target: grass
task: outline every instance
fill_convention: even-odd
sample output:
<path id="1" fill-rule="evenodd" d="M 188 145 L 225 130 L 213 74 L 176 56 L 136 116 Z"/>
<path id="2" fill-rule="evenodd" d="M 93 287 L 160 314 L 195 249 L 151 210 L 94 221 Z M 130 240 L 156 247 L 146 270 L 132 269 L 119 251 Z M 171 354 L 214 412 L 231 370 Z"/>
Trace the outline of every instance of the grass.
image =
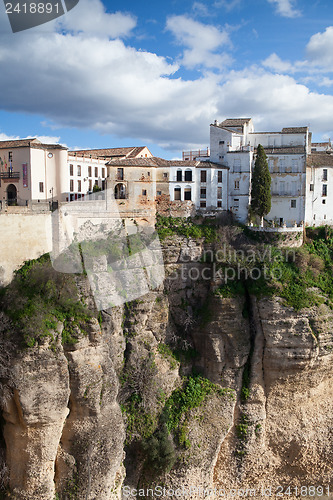
<path id="1" fill-rule="evenodd" d="M 161 241 L 168 237 L 172 237 L 174 235 L 185 236 L 186 238 L 203 239 L 208 243 L 215 241 L 217 237 L 217 230 L 213 222 L 208 220 L 204 222 L 204 224 L 199 225 L 194 223 L 193 219 L 189 218 L 175 217 L 169 217 L 158 215 L 156 221 L 156 229 Z"/>
<path id="2" fill-rule="evenodd" d="M 59 324 L 63 323 L 62 338 L 62 343 L 73 344 L 77 342 L 77 335 L 78 331 L 85 332 L 85 323 L 91 319 L 92 314 L 80 299 L 73 276 L 55 271 L 51 264 L 49 255 L 45 254 L 38 259 L 27 261 L 15 274 L 13 281 L 2 291 L 0 299 L 0 307 L 10 318 L 25 347 L 32 347 L 36 345 L 45 337 L 51 337 L 53 348 Z"/>
<path id="3" fill-rule="evenodd" d="M 163 416 L 168 430 L 175 433 L 179 444 L 186 448 L 190 448 L 190 442 L 188 438 L 188 414 L 190 410 L 202 406 L 208 396 L 214 394 L 225 397 L 227 395 L 234 397 L 232 390 L 222 388 L 209 380 L 200 376 L 190 376 L 184 379 L 184 386 L 175 390 L 167 400 L 163 412 Z"/>
<path id="4" fill-rule="evenodd" d="M 272 246 L 268 247 L 271 252 L 267 252 L 265 258 L 258 257 L 250 263 L 244 265 L 239 279 L 230 280 L 225 284 L 220 286 L 215 293 L 225 297 L 233 297 L 243 295 L 245 286 L 249 293 L 259 298 L 276 295 L 282 297 L 287 305 L 293 307 L 296 311 L 322 303 L 327 300 L 319 295 L 327 297 L 329 304 L 333 299 L 333 230 L 329 228 L 318 228 L 317 232 L 310 229 L 309 234 L 312 238 L 299 249 L 286 249 L 285 253 Z M 254 280 L 251 273 L 253 268 L 260 269 L 260 277 Z"/>

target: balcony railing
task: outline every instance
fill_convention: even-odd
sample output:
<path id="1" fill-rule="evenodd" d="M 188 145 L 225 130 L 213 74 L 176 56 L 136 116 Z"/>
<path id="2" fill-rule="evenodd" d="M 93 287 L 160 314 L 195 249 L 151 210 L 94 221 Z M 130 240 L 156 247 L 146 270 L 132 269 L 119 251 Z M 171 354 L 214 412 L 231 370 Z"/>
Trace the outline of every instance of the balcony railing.
<path id="1" fill-rule="evenodd" d="M 0 178 L 3 179 L 10 179 L 8 178 L 19 179 L 20 177 L 20 172 L 16 172 L 11 171 L 7 172 L 0 172 Z"/>

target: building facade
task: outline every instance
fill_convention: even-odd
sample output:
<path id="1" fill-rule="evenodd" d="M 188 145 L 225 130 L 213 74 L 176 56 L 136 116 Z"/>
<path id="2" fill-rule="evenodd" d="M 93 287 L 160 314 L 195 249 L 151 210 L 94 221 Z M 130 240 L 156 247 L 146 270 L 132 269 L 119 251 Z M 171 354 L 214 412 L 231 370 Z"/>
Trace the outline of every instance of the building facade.
<path id="1" fill-rule="evenodd" d="M 26 206 L 30 204 L 41 204 L 58 200 L 65 201 L 65 184 L 64 180 L 66 175 L 67 161 L 67 148 L 57 144 L 44 144 L 35 138 L 30 139 L 6 141 L 0 141 L 0 199 L 2 207 L 14 205 Z"/>

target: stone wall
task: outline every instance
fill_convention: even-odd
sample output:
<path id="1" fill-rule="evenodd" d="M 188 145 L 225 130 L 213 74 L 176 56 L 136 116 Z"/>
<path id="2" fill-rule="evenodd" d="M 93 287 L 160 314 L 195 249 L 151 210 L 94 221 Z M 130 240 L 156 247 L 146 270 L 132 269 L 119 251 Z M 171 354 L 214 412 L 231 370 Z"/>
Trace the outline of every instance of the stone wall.
<path id="1" fill-rule="evenodd" d="M 7 284 L 12 280 L 13 271 L 19 268 L 27 260 L 37 258 L 43 254 L 51 251 L 52 245 L 51 213 L 32 214 L 22 213 L 0 213 L 0 287 Z"/>

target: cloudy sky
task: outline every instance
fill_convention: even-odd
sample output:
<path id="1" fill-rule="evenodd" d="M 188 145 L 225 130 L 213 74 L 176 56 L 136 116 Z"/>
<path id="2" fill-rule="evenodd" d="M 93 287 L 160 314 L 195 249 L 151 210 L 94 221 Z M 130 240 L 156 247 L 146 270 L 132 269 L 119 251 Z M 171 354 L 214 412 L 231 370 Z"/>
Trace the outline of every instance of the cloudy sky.
<path id="1" fill-rule="evenodd" d="M 58 141 L 72 148 L 85 148 L 147 145 L 155 155 L 171 158 L 180 156 L 182 150 L 207 146 L 209 142 L 209 123 L 229 117 L 252 117 L 257 131 L 278 130 L 285 126 L 309 126 L 316 140 L 333 139 L 333 16 L 331 0 L 207 0 L 203 1 L 173 0 L 157 1 L 80 0 L 79 4 L 64 16 L 37 28 L 12 34 L 3 3 L 0 9 L 0 97 L 1 101 L 0 124 L 0 141 L 9 137 L 41 136 L 45 141 Z"/>

